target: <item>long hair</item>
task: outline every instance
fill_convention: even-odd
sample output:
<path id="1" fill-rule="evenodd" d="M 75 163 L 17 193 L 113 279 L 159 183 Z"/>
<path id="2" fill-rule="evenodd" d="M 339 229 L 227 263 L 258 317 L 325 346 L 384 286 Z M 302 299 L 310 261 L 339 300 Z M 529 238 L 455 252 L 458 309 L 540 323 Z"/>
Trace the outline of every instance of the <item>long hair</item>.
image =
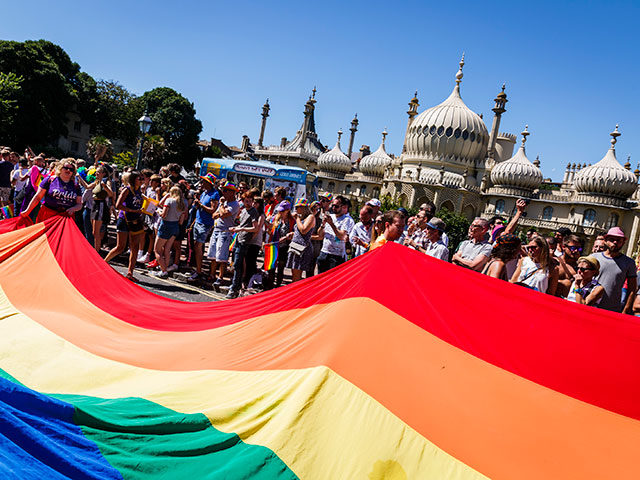
<path id="1" fill-rule="evenodd" d="M 128 176 L 126 180 L 125 180 L 128 185 L 133 189 L 131 190 L 135 190 L 135 186 L 136 180 L 140 177 L 140 173 L 136 171 L 131 171 Z"/>
<path id="2" fill-rule="evenodd" d="M 310 207 L 307 205 L 300 205 L 296 207 L 296 211 L 300 210 L 301 212 L 301 220 L 305 220 L 308 216 L 312 214 Z"/>
<path id="3" fill-rule="evenodd" d="M 531 239 L 538 247 L 539 253 L 540 251 L 538 262 L 544 270 L 548 269 L 550 264 L 550 254 L 547 242 L 545 240 L 542 236 L 535 236 Z"/>
<path id="4" fill-rule="evenodd" d="M 177 203 L 177 210 L 181 212 L 185 210 L 185 205 L 184 196 L 181 188 L 177 186 L 172 186 L 169 192 L 170 196 L 170 197 L 175 199 Z"/>

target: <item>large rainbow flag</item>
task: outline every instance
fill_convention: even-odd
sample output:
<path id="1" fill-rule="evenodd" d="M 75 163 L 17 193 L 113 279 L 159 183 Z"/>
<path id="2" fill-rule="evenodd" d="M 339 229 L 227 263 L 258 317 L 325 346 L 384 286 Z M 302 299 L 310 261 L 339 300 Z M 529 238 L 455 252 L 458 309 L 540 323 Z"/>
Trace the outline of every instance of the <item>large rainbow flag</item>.
<path id="1" fill-rule="evenodd" d="M 236 300 L 203 304 L 189 304 L 159 297 L 122 278 L 91 249 L 70 219 L 56 218 L 0 236 L 0 478 L 136 478 L 473 479 L 640 479 L 640 324 L 637 319 L 574 304 L 465 270 L 391 243 L 326 273 L 277 290 Z"/>

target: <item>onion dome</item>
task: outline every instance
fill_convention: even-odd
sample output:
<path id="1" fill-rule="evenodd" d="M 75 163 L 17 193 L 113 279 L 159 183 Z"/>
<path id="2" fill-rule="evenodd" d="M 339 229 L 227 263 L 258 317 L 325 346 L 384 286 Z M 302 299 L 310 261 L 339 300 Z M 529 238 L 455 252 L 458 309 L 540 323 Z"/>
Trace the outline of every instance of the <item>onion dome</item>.
<path id="1" fill-rule="evenodd" d="M 385 140 L 388 133 L 385 129 L 382 133 L 382 141 L 378 149 L 374 152 L 366 156 L 360 161 L 359 168 L 361 172 L 367 175 L 382 177 L 384 174 L 387 167 L 391 165 L 393 159 L 386 153 L 385 146 Z"/>
<path id="2" fill-rule="evenodd" d="M 420 159 L 434 159 L 451 158 L 455 160 L 470 161 L 482 160 L 486 155 L 489 137 L 487 129 L 481 117 L 466 106 L 460 95 L 460 84 L 463 77 L 464 54 L 456 78 L 456 84 L 450 96 L 442 103 L 426 110 L 415 117 L 408 131 L 406 141 L 406 157 Z"/>
<path id="3" fill-rule="evenodd" d="M 510 187 L 530 191 L 537 189 L 542 184 L 543 176 L 541 170 L 527 158 L 525 150 L 525 145 L 527 137 L 530 133 L 525 125 L 525 130 L 521 133 L 522 137 L 522 143 L 519 149 L 513 157 L 496 165 L 491 172 L 491 180 L 494 185 L 500 187 Z M 536 159 L 538 166 L 540 161 Z"/>
<path id="4" fill-rule="evenodd" d="M 627 199 L 634 193 L 638 185 L 638 181 L 635 175 L 631 171 L 626 169 L 617 161 L 615 151 L 615 145 L 617 141 L 617 137 L 621 135 L 618 131 L 618 125 L 616 125 L 615 131 L 610 134 L 612 138 L 610 148 L 602 159 L 594 165 L 584 168 L 577 173 L 574 179 L 574 187 L 579 194 L 598 196 L 612 197 L 620 199 Z"/>
<path id="5" fill-rule="evenodd" d="M 318 166 L 322 171 L 338 173 L 349 173 L 352 168 L 352 163 L 348 157 L 341 151 L 340 144 L 340 139 L 343 133 L 341 129 L 338 132 L 338 139 L 333 149 L 320 155 L 317 160 Z"/>

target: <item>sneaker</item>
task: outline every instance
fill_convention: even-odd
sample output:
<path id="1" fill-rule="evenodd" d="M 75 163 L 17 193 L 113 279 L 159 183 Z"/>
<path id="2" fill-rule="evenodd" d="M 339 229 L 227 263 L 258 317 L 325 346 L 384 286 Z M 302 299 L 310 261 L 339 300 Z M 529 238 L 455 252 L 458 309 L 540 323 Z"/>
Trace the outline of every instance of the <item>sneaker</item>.
<path id="1" fill-rule="evenodd" d="M 167 267 L 167 272 L 172 272 L 178 270 L 178 268 L 179 268 L 177 264 L 173 264 Z"/>
<path id="2" fill-rule="evenodd" d="M 156 268 L 158 265 L 158 263 L 156 259 L 154 259 L 154 260 L 146 264 L 146 267 L 150 269 Z"/>
<path id="3" fill-rule="evenodd" d="M 238 292 L 231 290 L 230 289 L 225 298 L 228 299 L 234 299 L 238 297 Z"/>
<path id="4" fill-rule="evenodd" d="M 198 272 L 194 272 L 187 278 L 192 281 L 197 281 L 201 279 L 202 278 L 202 274 L 199 274 Z"/>
<path id="5" fill-rule="evenodd" d="M 166 278 L 169 276 L 168 272 L 158 271 L 154 271 L 156 272 L 151 272 L 151 275 L 158 278 Z"/>
<path id="6" fill-rule="evenodd" d="M 222 285 L 223 283 L 223 279 L 218 277 L 213 283 L 213 286 L 218 286 L 218 287 Z"/>
<path id="7" fill-rule="evenodd" d="M 149 254 L 147 253 L 143 253 L 142 256 L 138 256 L 137 262 L 140 263 L 145 264 L 149 262 L 150 261 Z"/>

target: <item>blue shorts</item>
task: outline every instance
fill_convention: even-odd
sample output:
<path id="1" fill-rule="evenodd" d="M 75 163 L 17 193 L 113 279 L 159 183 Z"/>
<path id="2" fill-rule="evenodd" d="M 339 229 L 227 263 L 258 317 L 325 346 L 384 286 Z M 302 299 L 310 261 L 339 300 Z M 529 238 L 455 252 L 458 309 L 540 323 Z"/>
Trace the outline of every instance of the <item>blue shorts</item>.
<path id="1" fill-rule="evenodd" d="M 178 221 L 168 221 L 162 220 L 159 227 L 158 232 L 158 236 L 159 238 L 167 240 L 178 235 L 180 227 Z"/>
<path id="2" fill-rule="evenodd" d="M 228 231 L 214 230 L 209 245 L 208 258 L 216 260 L 218 262 L 227 263 L 229 259 L 229 249 L 232 239 L 232 233 Z"/>
<path id="3" fill-rule="evenodd" d="M 207 238 L 213 227 L 214 226 L 207 226 L 203 224 L 196 221 L 193 227 L 193 237 L 196 242 L 202 243 L 206 243 Z"/>
<path id="4" fill-rule="evenodd" d="M 119 232 L 129 232 L 129 229 L 126 220 L 122 217 L 118 217 L 116 224 L 116 230 Z"/>

